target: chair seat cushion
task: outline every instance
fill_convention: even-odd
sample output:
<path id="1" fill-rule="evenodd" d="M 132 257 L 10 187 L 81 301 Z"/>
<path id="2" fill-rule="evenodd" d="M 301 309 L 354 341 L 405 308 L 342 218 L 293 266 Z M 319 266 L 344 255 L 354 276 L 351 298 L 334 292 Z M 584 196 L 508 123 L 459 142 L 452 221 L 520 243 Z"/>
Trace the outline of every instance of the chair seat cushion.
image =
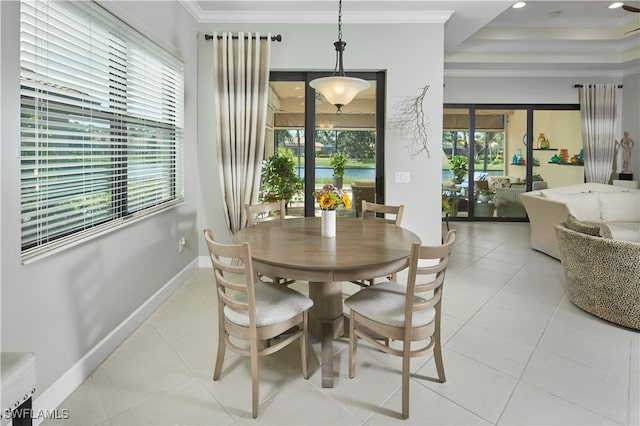
<path id="1" fill-rule="evenodd" d="M 405 302 L 406 298 L 405 293 L 406 287 L 401 284 L 390 282 L 384 282 L 369 287 L 356 293 L 345 300 L 345 305 L 359 314 L 375 321 L 395 327 L 400 327 L 404 326 L 405 318 Z M 425 310 L 417 311 L 413 313 L 413 326 L 416 327 L 426 325 L 433 321 L 435 317 L 435 309 L 432 307 Z M 424 298 L 418 296 L 414 296 L 414 302 L 425 302 Z"/>
<path id="2" fill-rule="evenodd" d="M 285 321 L 309 309 L 313 306 L 313 301 L 309 298 L 296 291 L 281 285 L 270 283 L 260 282 L 255 285 L 256 311 L 256 320 L 258 328 L 271 325 Z M 249 318 L 248 311 L 240 311 L 233 309 L 229 306 L 225 306 L 224 311 L 225 317 L 232 322 L 241 326 L 249 327 Z M 246 302 L 246 293 L 238 293 L 235 298 L 240 301 Z"/>

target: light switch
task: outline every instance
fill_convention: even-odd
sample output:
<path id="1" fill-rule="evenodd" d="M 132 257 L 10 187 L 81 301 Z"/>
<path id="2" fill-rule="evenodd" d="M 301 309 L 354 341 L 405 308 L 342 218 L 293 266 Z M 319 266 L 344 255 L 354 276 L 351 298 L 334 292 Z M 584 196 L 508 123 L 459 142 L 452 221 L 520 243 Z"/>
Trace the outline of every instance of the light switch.
<path id="1" fill-rule="evenodd" d="M 395 172 L 395 183 L 409 183 L 410 181 L 410 173 L 408 172 Z"/>

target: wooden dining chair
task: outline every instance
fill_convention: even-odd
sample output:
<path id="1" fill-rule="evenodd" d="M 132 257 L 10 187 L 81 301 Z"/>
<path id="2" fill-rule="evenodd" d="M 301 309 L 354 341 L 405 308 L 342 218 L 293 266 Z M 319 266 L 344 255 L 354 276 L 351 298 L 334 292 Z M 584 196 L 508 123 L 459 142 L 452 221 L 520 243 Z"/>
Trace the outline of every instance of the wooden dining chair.
<path id="1" fill-rule="evenodd" d="M 245 204 L 245 211 L 247 216 L 248 226 L 252 226 L 258 223 L 276 220 L 285 220 L 286 210 L 286 200 L 280 200 L 263 204 Z"/>
<path id="2" fill-rule="evenodd" d="M 253 226 L 265 222 L 281 220 L 282 222 L 286 217 L 286 200 L 280 200 L 263 204 L 245 204 L 245 209 L 247 217 L 248 226 Z M 265 277 L 275 283 L 286 285 L 292 284 L 295 280 L 278 277 L 268 277 L 262 274 L 258 274 L 259 278 Z"/>
<path id="3" fill-rule="evenodd" d="M 374 203 L 363 200 L 362 203 L 362 216 L 363 220 L 373 220 L 381 222 L 394 224 L 401 227 L 401 223 L 404 209 L 404 205 L 394 206 Z M 376 278 L 372 278 L 368 279 L 350 281 L 362 287 L 367 287 L 375 283 Z M 395 273 L 390 276 L 384 278 L 388 280 L 396 281 L 396 275 Z"/>
<path id="4" fill-rule="evenodd" d="M 362 203 L 362 214 L 363 220 L 375 220 L 394 224 L 401 227 L 401 223 L 404 209 L 404 205 L 393 206 L 374 203 L 363 200 Z M 393 217 L 388 217 L 389 214 Z"/>
<path id="5" fill-rule="evenodd" d="M 220 379 L 226 348 L 239 355 L 249 357 L 251 361 L 252 391 L 252 416 L 257 419 L 259 400 L 258 357 L 277 352 L 297 340 L 300 344 L 302 371 L 304 378 L 308 378 L 307 360 L 308 356 L 308 313 L 313 304 L 311 299 L 289 288 L 271 283 L 261 283 L 257 286 L 252 264 L 251 250 L 249 243 L 233 244 L 223 244 L 215 242 L 211 229 L 205 229 L 204 234 L 210 255 L 217 289 L 218 311 L 218 348 L 213 380 Z M 277 343 L 259 346 L 261 341 L 267 342 L 281 335 Z M 238 341 L 245 341 L 249 345 L 238 345 Z"/>
<path id="6" fill-rule="evenodd" d="M 355 378 L 355 362 L 358 338 L 365 339 L 376 348 L 388 354 L 402 357 L 402 418 L 409 418 L 409 400 L 410 358 L 423 356 L 433 352 L 439 381 L 442 383 L 446 381 L 441 349 L 441 325 L 442 293 L 446 270 L 455 240 L 456 230 L 450 230 L 441 246 L 421 246 L 419 242 L 412 245 L 408 275 L 406 285 L 390 282 L 376 284 L 356 293 L 345 300 L 345 305 L 350 309 L 349 338 L 349 378 Z M 401 342 L 402 349 L 393 348 L 389 343 L 383 344 L 381 338 L 386 342 L 393 340 Z M 413 347 L 411 342 L 422 342 Z"/>

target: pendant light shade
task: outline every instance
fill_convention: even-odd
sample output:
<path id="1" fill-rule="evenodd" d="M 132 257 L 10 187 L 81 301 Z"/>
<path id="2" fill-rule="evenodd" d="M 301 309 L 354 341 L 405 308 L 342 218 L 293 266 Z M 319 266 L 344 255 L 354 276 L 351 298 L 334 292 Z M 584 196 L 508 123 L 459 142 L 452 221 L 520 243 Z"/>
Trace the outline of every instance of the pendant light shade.
<path id="1" fill-rule="evenodd" d="M 333 76 L 331 77 L 319 78 L 311 81 L 310 86 L 321 93 L 331 104 L 336 105 L 339 109 L 343 106 L 351 102 L 358 93 L 370 86 L 370 83 L 362 79 L 343 76 Z"/>
<path id="2" fill-rule="evenodd" d="M 371 84 L 365 80 L 346 76 L 343 65 L 343 54 L 346 44 L 342 39 L 342 0 L 339 0 L 338 27 L 338 41 L 334 42 L 336 53 L 336 67 L 335 65 L 333 76 L 314 79 L 309 83 L 311 87 L 320 92 L 329 102 L 337 107 L 337 114 L 341 114 L 343 106 L 351 102 L 358 93 L 368 88 Z"/>

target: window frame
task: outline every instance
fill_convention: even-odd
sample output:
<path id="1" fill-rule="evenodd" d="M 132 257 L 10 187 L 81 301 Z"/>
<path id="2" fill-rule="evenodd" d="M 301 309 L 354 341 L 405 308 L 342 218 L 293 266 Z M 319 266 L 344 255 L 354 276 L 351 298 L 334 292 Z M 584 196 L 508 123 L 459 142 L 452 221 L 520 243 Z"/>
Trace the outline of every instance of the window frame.
<path id="1" fill-rule="evenodd" d="M 24 263 L 78 244 L 184 203 L 184 62 L 93 1 L 75 5 L 74 2 L 22 1 L 21 6 L 21 81 L 20 201 L 21 215 L 21 258 Z M 86 51 L 79 47 L 72 54 L 88 63 L 86 69 L 76 70 L 59 55 L 73 41 L 60 38 L 50 42 L 70 25 L 81 30 L 86 23 L 92 44 L 107 39 L 119 42 L 117 46 L 105 43 L 106 48 Z M 99 83 L 84 90 L 73 90 L 94 77 Z M 67 24 L 59 18 L 63 7 L 70 7 Z M 110 64 L 103 76 L 91 65 Z M 36 26 L 41 19 L 52 20 L 51 29 Z M 87 184 L 79 181 L 86 175 L 77 171 L 88 169 Z M 80 13 L 86 15 L 87 21 L 77 22 Z M 95 93 L 108 85 L 108 92 Z M 119 57 L 113 62 L 113 48 Z M 58 83 L 67 77 L 68 85 Z M 144 64 L 136 68 L 133 61 Z M 49 54 L 54 58 L 49 66 Z M 124 63 L 119 69 L 118 60 Z"/>

